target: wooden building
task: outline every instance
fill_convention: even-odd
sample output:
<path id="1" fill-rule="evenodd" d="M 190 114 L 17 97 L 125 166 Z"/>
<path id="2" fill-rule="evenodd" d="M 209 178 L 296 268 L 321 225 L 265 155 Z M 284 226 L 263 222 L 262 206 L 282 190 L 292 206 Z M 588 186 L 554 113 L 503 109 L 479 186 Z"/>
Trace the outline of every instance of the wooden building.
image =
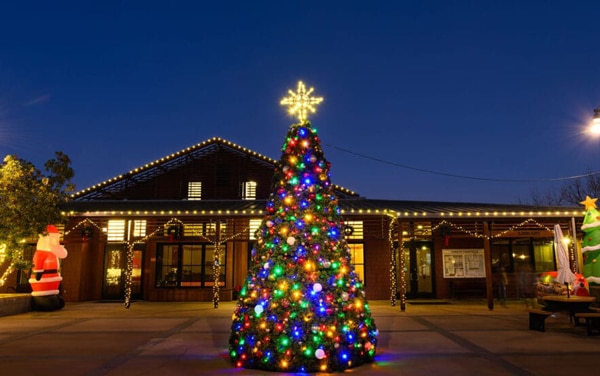
<path id="1" fill-rule="evenodd" d="M 213 138 L 76 193 L 64 209 L 67 222 L 63 229 L 65 245 L 70 254 L 62 263 L 63 293 L 65 301 L 122 300 L 130 286 L 131 298 L 152 301 L 209 301 L 214 299 L 215 283 L 221 300 L 231 300 L 246 277 L 255 231 L 261 221 L 271 186 L 276 160 L 219 138 Z M 497 295 L 495 279 L 501 269 L 510 275 L 509 297 L 523 297 L 529 284 L 524 282 L 524 276 L 555 269 L 552 227 L 558 222 L 564 233 L 577 238 L 584 212 L 581 208 L 559 208 L 506 205 L 402 201 L 365 199 L 355 192 L 336 186 L 337 193 L 356 270 L 363 279 L 368 299 L 425 298 L 479 298 L 491 300 Z M 23 273 L 17 277 L 22 288 L 26 284 L 27 276 Z M 573 266 L 578 267 L 577 250 L 572 248 Z M 131 265 L 129 277 L 126 272 L 128 261 Z M 215 268 L 215 252 L 220 264 Z"/>

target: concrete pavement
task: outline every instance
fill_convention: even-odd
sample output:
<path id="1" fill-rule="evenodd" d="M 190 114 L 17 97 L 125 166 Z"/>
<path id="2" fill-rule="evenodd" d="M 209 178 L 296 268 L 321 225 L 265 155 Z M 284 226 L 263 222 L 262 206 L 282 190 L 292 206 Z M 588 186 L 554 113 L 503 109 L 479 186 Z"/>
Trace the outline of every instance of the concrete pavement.
<path id="1" fill-rule="evenodd" d="M 155 303 L 139 301 L 126 310 L 122 303 L 68 303 L 63 310 L 52 312 L 31 312 L 0 318 L 0 370 L 3 375 L 70 375 L 109 376 L 126 375 L 274 375 L 278 373 L 234 368 L 228 359 L 227 348 L 234 302 L 221 302 L 217 310 L 209 303 Z M 545 333 L 528 330 L 528 316 L 523 302 L 510 302 L 489 312 L 486 301 L 452 302 L 448 304 L 407 304 L 405 313 L 398 306 L 392 307 L 388 301 L 369 301 L 373 316 L 380 332 L 376 362 L 351 369 L 344 373 L 360 375 L 537 375 L 594 374 L 600 365 L 600 336 L 587 336 L 585 327 L 571 327 L 566 314 L 548 318 Z"/>

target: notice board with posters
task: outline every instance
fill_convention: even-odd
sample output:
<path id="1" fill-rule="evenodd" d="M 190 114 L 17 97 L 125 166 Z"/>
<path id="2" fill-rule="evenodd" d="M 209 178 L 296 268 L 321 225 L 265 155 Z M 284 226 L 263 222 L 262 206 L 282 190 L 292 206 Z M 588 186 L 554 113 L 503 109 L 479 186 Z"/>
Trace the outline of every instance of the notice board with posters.
<path id="1" fill-rule="evenodd" d="M 485 271 L 485 266 L 484 249 L 442 249 L 443 261 L 443 274 L 444 278 L 481 278 L 486 276 Z"/>

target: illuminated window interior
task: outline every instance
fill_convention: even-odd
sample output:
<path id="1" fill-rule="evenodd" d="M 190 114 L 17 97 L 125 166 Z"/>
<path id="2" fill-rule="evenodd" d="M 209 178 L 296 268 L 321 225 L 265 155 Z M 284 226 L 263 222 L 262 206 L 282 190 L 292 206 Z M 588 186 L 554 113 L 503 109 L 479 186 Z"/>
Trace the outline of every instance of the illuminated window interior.
<path id="1" fill-rule="evenodd" d="M 205 233 L 203 233 L 207 236 L 214 236 L 216 233 L 217 228 L 216 223 L 212 222 L 205 224 Z"/>
<path id="2" fill-rule="evenodd" d="M 126 221 L 124 220 L 119 220 L 113 219 L 108 221 L 107 234 L 107 241 L 124 241 L 125 237 Z"/>
<path id="3" fill-rule="evenodd" d="M 249 236 L 250 240 L 256 240 L 255 232 L 257 231 L 261 223 L 261 219 L 250 219 L 249 224 Z"/>
<path id="4" fill-rule="evenodd" d="M 217 223 L 215 222 L 209 222 L 207 223 L 192 223 L 183 225 L 183 236 L 188 237 L 194 237 L 203 236 L 212 237 L 216 235 Z M 219 223 L 219 230 L 221 235 L 226 234 L 227 227 L 225 221 Z"/>
<path id="5" fill-rule="evenodd" d="M 360 243 L 355 244 L 348 244 L 350 255 L 351 253 L 351 262 L 355 269 L 355 271 L 361 280 L 364 282 L 364 244 Z"/>
<path id="6" fill-rule="evenodd" d="M 188 182 L 188 200 L 201 200 L 202 194 L 202 182 L 196 181 L 191 181 L 193 182 Z"/>
<path id="7" fill-rule="evenodd" d="M 202 235 L 203 231 L 203 224 L 201 223 L 192 223 L 190 224 L 184 224 L 183 231 L 183 236 L 189 237 Z"/>
<path id="8" fill-rule="evenodd" d="M 146 220 L 134 220 L 133 223 L 133 236 L 136 237 L 144 237 L 146 234 Z"/>
<path id="9" fill-rule="evenodd" d="M 255 200 L 256 198 L 256 191 L 257 183 L 253 181 L 248 181 L 243 183 L 243 188 L 242 186 L 243 194 L 242 199 L 245 200 Z"/>
<path id="10" fill-rule="evenodd" d="M 345 229 L 346 239 L 358 240 L 362 240 L 364 236 L 363 221 L 344 221 Z M 349 229 L 349 231 L 347 230 L 346 229 Z"/>

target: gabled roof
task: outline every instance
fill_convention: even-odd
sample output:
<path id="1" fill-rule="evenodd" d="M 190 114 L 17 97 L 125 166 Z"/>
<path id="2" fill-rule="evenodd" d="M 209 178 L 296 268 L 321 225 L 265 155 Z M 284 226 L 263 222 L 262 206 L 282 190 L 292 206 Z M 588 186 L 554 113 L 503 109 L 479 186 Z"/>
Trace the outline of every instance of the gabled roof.
<path id="1" fill-rule="evenodd" d="M 137 184 L 142 183 L 170 171 L 178 168 L 186 164 L 191 160 L 198 159 L 202 157 L 216 152 L 223 148 L 227 148 L 231 152 L 242 155 L 268 167 L 274 169 L 278 161 L 274 159 L 261 154 L 221 138 L 216 137 L 207 140 L 134 169 L 126 173 L 117 176 L 75 193 L 70 197 L 74 200 L 93 200 L 96 198 L 104 198 L 112 196 L 116 193 Z M 334 185 L 334 189 L 349 196 L 358 196 L 358 194 L 352 191 L 336 185 Z"/>
<path id="2" fill-rule="evenodd" d="M 71 201 L 64 206 L 65 212 L 73 214 L 98 215 L 165 215 L 180 214 L 207 215 L 223 214 L 236 215 L 253 215 L 262 214 L 265 208 L 266 200 L 115 200 L 109 198 L 121 191 L 182 166 L 191 161 L 221 150 L 225 148 L 230 152 L 249 158 L 269 168 L 275 168 L 278 161 L 221 138 L 214 137 L 210 139 L 174 153 L 88 188 L 74 194 Z M 343 194 L 339 195 L 340 208 L 344 214 L 383 214 L 404 218 L 424 218 L 497 217 L 501 218 L 550 217 L 576 217 L 585 215 L 584 209 L 569 207 L 544 207 L 525 205 L 420 201 L 366 199 L 351 191 L 334 184 L 335 191 Z"/>

